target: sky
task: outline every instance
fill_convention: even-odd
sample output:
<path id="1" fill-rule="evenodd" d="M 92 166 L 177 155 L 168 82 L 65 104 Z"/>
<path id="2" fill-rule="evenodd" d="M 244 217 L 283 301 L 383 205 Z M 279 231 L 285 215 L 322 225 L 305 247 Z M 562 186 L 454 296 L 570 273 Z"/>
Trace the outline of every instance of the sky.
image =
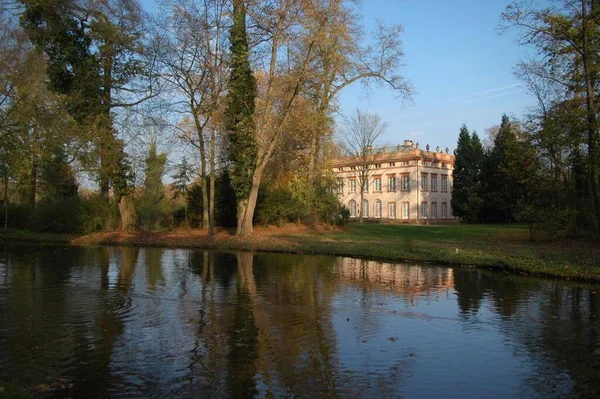
<path id="1" fill-rule="evenodd" d="M 496 30 L 502 12 L 511 0 L 364 0 L 362 6 L 363 23 L 367 32 L 371 31 L 377 18 L 388 24 L 400 24 L 405 28 L 402 38 L 405 57 L 400 73 L 413 84 L 416 92 L 412 102 L 403 104 L 390 89 L 375 87 L 366 97 L 360 84 L 348 87 L 340 93 L 340 122 L 343 115 L 351 115 L 356 108 L 377 114 L 389 125 L 382 139 L 382 144 L 401 144 L 406 138 L 421 143 L 421 149 L 428 143 L 432 149 L 439 145 L 442 149 L 449 147 L 451 151 L 455 148 L 459 130 L 463 123 L 471 130 L 476 130 L 483 139 L 486 128 L 499 124 L 503 113 L 519 118 L 535 103 L 512 73 L 513 66 L 526 55 L 526 49 L 517 43 L 518 32 L 512 31 L 499 35 Z M 142 0 L 144 7 L 151 12 L 153 0 Z"/>

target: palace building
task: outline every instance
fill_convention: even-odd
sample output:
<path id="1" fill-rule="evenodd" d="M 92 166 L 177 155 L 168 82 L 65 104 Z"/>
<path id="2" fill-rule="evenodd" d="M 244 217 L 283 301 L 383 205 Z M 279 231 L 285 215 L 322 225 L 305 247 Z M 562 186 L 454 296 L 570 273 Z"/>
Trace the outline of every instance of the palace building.
<path id="1" fill-rule="evenodd" d="M 452 178 L 455 156 L 449 153 L 448 147 L 443 153 L 438 146 L 434 151 L 430 151 L 429 144 L 424 151 L 410 140 L 405 140 L 403 145 L 372 149 L 367 157 L 348 157 L 334 161 L 332 167 L 337 180 L 337 193 L 343 205 L 350 209 L 350 220 L 357 220 L 362 212 L 364 220 L 394 223 L 443 223 L 456 221 L 451 212 Z M 360 187 L 362 164 L 368 158 L 368 176 L 363 187 L 364 195 L 362 204 L 360 204 Z"/>

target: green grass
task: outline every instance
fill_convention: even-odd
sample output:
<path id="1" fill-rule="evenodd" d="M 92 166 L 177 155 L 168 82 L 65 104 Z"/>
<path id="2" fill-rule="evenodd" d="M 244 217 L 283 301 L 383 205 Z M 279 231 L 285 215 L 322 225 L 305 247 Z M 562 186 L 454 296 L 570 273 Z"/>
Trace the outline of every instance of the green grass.
<path id="1" fill-rule="evenodd" d="M 40 233 L 23 230 L 14 230 L 10 229 L 8 230 L 0 230 L 0 240 L 5 241 L 32 242 L 68 243 L 72 237 L 68 235 L 55 234 L 51 233 Z"/>
<path id="2" fill-rule="evenodd" d="M 530 274 L 542 275 L 591 281 L 600 281 L 600 250 L 597 243 L 572 241 L 550 242 L 530 242 L 527 227 L 518 225 L 442 225 L 434 226 L 412 225 L 395 225 L 353 224 L 342 232 L 328 232 L 285 237 L 296 242 L 307 252 L 368 257 L 389 260 L 398 260 L 442 263 L 456 265 L 495 268 Z"/>
<path id="3" fill-rule="evenodd" d="M 322 254 L 361 257 L 392 261 L 426 262 L 465 266 L 500 269 L 514 273 L 550 276 L 571 279 L 600 282 L 600 246 L 597 242 L 581 241 L 535 242 L 529 240 L 529 232 L 526 226 L 515 225 L 410 225 L 352 224 L 341 230 L 308 230 L 282 229 L 270 234 L 257 234 L 248 239 L 240 239 L 222 231 L 215 239 L 209 239 L 205 236 L 181 231 L 173 235 L 169 233 L 138 233 L 124 238 L 117 234 L 107 240 L 90 235 L 87 244 L 129 245 L 145 245 L 170 247 L 207 248 L 221 250 L 249 250 Z M 15 231 L 0 233 L 0 241 L 68 242 L 74 237 Z"/>

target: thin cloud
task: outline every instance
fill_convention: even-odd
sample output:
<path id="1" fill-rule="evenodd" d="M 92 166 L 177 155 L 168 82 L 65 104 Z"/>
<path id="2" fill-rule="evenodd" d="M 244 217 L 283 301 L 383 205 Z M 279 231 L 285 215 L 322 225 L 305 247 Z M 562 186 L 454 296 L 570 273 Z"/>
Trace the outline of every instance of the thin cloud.
<path id="1" fill-rule="evenodd" d="M 480 97 L 483 96 L 485 97 L 490 94 L 493 93 L 501 92 L 513 89 L 522 85 L 518 83 L 514 84 L 495 88 L 486 90 L 465 95 L 457 97 L 452 98 L 451 100 L 462 100 Z"/>
<path id="2" fill-rule="evenodd" d="M 478 98 L 475 98 L 468 101 L 464 101 L 464 104 L 472 104 L 485 101 L 491 99 L 504 96 L 520 93 L 524 91 L 524 89 L 520 89 L 518 90 L 513 90 L 494 94 Z"/>

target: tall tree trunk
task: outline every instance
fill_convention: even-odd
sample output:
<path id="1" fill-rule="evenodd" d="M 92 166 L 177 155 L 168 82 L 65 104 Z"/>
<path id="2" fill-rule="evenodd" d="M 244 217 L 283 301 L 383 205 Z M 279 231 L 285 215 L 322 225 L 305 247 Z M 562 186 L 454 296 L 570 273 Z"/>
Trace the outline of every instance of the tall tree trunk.
<path id="1" fill-rule="evenodd" d="M 363 182 L 360 188 L 360 204 L 358 205 L 359 213 L 359 223 L 363 223 L 363 211 L 364 191 L 364 182 Z"/>
<path id="2" fill-rule="evenodd" d="M 248 199 L 244 200 L 244 213 L 243 213 L 240 227 L 240 220 L 238 217 L 238 235 L 245 237 L 251 235 L 253 231 L 253 218 L 256 206 L 260 184 L 265 165 L 261 165 L 256 168 L 253 175 L 250 193 Z"/>
<path id="3" fill-rule="evenodd" d="M 598 154 L 598 119 L 595 107 L 595 92 L 594 88 L 595 84 L 592 80 L 592 69 L 590 66 L 590 48 L 588 33 L 588 25 L 590 25 L 588 18 L 588 13 L 586 1 L 582 0 L 581 3 L 583 29 L 582 27 L 583 40 L 582 57 L 586 87 L 586 103 L 587 119 L 588 141 L 588 156 L 592 182 L 592 192 L 594 203 L 597 225 L 600 225 L 600 196 L 599 187 L 600 173 L 598 165 L 598 159 L 600 158 Z M 594 3 L 592 1 L 592 8 Z"/>
<path id="4" fill-rule="evenodd" d="M 201 184 L 203 207 L 202 229 L 206 229 L 209 227 L 209 205 L 207 184 L 206 161 L 206 154 L 205 143 L 203 133 L 205 125 L 200 122 L 197 108 L 192 100 L 190 104 L 191 111 L 193 115 L 198 138 L 199 147 L 201 164 Z"/>
<path id="5" fill-rule="evenodd" d="M 4 230 L 7 230 L 8 226 L 8 200 L 9 202 L 8 193 L 8 176 L 5 175 L 4 178 Z"/>
<path id="6" fill-rule="evenodd" d="M 208 233 L 210 237 L 214 234 L 215 220 L 214 221 L 215 215 L 214 203 L 215 195 L 215 139 L 216 133 L 214 128 L 211 129 L 210 152 L 210 170 L 209 205 L 209 229 Z"/>
<path id="7" fill-rule="evenodd" d="M 135 229 L 136 225 L 136 216 L 135 207 L 133 203 L 133 200 L 129 194 L 125 196 L 121 197 L 118 206 L 121 218 L 122 230 L 127 231 L 131 231 Z"/>
<path id="8" fill-rule="evenodd" d="M 38 166 L 36 161 L 34 159 L 32 166 L 31 175 L 30 177 L 31 181 L 30 192 L 30 196 L 29 200 L 31 208 L 35 208 L 36 202 L 37 186 L 37 182 Z"/>
<path id="9" fill-rule="evenodd" d="M 316 129 L 312 133 L 311 141 L 310 145 L 309 164 L 308 176 L 308 180 L 310 187 L 314 186 L 315 173 L 315 169 L 317 154 L 316 155 L 317 149 L 317 136 L 319 133 Z"/>
<path id="10" fill-rule="evenodd" d="M 105 144 L 101 144 L 101 148 L 100 149 L 101 153 L 100 158 L 100 173 L 99 180 L 100 192 L 101 196 L 107 200 L 109 199 L 109 180 L 108 173 L 105 172 L 108 168 L 108 163 L 106 157 L 105 150 L 106 152 Z"/>
<path id="11" fill-rule="evenodd" d="M 102 64 L 104 85 L 103 92 L 103 105 L 101 113 L 100 128 L 100 133 L 102 136 L 100 144 L 100 188 L 101 196 L 108 200 L 109 198 L 109 190 L 111 177 L 110 175 L 111 163 L 115 162 L 113 151 L 114 151 L 113 144 L 114 139 L 111 120 L 110 109 L 112 101 L 112 80 L 113 60 L 114 54 L 111 41 L 108 39 L 103 48 L 105 53 Z"/>
<path id="12" fill-rule="evenodd" d="M 247 200 L 238 200 L 237 207 L 237 223 L 236 234 L 240 236 L 249 235 L 247 227 L 244 226 L 245 217 L 247 206 Z M 251 227 L 250 232 L 251 234 Z"/>

